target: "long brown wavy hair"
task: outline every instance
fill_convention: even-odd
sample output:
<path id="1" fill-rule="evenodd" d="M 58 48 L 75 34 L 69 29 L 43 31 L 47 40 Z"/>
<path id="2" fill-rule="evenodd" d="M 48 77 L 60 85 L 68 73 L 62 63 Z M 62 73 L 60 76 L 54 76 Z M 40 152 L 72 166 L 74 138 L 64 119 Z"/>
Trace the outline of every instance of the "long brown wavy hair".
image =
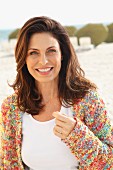
<path id="1" fill-rule="evenodd" d="M 42 95 L 36 87 L 34 78 L 31 76 L 27 68 L 26 63 L 26 59 L 28 47 L 30 39 L 31 36 L 35 33 L 40 33 L 44 32 L 51 33 L 51 34 L 58 42 L 60 46 L 61 51 L 63 58 L 59 75 L 58 89 L 59 91 L 59 99 L 62 98 L 64 103 L 65 107 L 70 106 L 77 102 L 80 98 L 81 100 L 89 90 L 90 89 L 96 89 L 96 85 L 87 79 L 85 78 L 85 74 L 83 70 L 82 70 L 78 61 L 78 59 L 74 49 L 70 41 L 69 36 L 64 27 L 58 22 L 50 18 L 45 16 L 40 16 L 42 17 L 35 17 L 28 20 L 19 31 L 18 38 L 15 50 L 15 57 L 17 65 L 17 73 L 15 81 L 11 86 L 16 92 L 17 90 L 17 102 L 18 108 L 22 111 L 27 112 L 33 115 L 39 114 L 40 110 L 44 108 L 44 106 L 42 103 Z"/>

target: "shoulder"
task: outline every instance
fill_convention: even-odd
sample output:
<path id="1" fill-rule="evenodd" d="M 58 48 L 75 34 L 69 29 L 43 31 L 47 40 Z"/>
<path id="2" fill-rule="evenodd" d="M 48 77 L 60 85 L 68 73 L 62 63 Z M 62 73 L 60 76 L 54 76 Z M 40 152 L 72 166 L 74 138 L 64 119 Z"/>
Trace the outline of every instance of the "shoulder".
<path id="1" fill-rule="evenodd" d="M 100 93 L 98 90 L 89 90 L 86 94 L 81 100 L 80 103 L 83 103 L 91 105 L 92 104 L 97 104 L 101 103 L 104 104 L 104 102 Z"/>
<path id="2" fill-rule="evenodd" d="M 4 106 L 7 106 L 5 107 L 10 106 L 12 105 L 10 104 L 16 105 L 17 101 L 17 95 L 18 94 L 14 93 L 10 95 L 5 98 L 2 103 L 1 108 Z"/>
<path id="3" fill-rule="evenodd" d="M 13 94 L 9 96 L 4 99 L 1 105 L 1 111 L 2 115 L 6 116 L 5 115 L 9 110 L 10 112 L 15 110 L 16 108 L 17 110 L 17 95 L 18 94 L 14 93 Z"/>
<path id="4" fill-rule="evenodd" d="M 90 114 L 92 114 L 93 115 L 96 111 L 97 109 L 97 111 L 102 110 L 100 111 L 105 110 L 105 104 L 101 96 L 101 93 L 97 90 L 89 90 L 83 98 L 78 101 L 78 102 L 74 104 L 72 108 L 74 112 L 75 114 L 76 112 L 76 115 L 82 119 L 82 120 Z"/>
<path id="5" fill-rule="evenodd" d="M 89 113 L 93 115 L 96 113 L 97 116 L 102 113 L 104 112 L 106 115 L 106 111 L 107 112 L 105 103 L 101 94 L 98 90 L 89 90 L 89 91 L 82 100 L 81 99 L 80 105 L 83 105 L 85 109 L 85 114 Z"/>

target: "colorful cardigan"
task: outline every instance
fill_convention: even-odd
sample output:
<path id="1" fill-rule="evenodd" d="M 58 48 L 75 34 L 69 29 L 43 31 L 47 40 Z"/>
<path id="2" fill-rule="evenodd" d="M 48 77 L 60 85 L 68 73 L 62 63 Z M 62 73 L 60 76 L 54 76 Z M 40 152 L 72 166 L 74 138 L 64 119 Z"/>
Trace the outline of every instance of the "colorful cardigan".
<path id="1" fill-rule="evenodd" d="M 96 91 L 89 91 L 84 98 L 72 107 L 73 117 L 77 119 L 77 123 L 74 129 L 65 140 L 63 140 L 72 153 L 77 158 L 80 163 L 79 168 L 81 170 L 113 170 L 113 129 L 110 123 L 105 106 L 104 102 Z M 16 105 L 17 95 L 13 94 L 5 99 L 1 107 L 1 111 L 0 122 L 2 134 L 1 137 L 1 159 L 0 170 L 24 170 L 25 168 L 22 162 L 21 155 L 22 130 L 22 117 L 23 113 L 19 111 Z"/>

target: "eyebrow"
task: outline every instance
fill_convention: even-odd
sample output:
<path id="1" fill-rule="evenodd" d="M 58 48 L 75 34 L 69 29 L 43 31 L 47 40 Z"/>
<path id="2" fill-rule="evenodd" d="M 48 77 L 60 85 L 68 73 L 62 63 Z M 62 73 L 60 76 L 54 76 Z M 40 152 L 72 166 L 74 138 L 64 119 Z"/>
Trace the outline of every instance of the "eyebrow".
<path id="1" fill-rule="evenodd" d="M 39 51 L 39 49 L 33 48 L 29 48 L 28 51 L 30 50 L 34 50 Z M 47 48 L 47 50 L 53 48 L 57 48 L 55 46 L 51 46 Z"/>
<path id="2" fill-rule="evenodd" d="M 38 49 L 34 48 L 29 48 L 28 51 L 31 50 L 37 50 L 38 52 Z"/>

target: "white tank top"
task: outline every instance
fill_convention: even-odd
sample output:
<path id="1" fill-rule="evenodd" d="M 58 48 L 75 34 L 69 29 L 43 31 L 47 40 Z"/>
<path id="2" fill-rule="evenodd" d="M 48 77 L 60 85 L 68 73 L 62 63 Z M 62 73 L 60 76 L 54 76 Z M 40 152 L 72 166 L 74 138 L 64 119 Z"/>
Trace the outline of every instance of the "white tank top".
<path id="1" fill-rule="evenodd" d="M 69 148 L 66 145 L 59 137 L 55 136 L 53 132 L 53 128 L 55 125 L 55 119 L 49 120 L 50 121 L 41 122 L 36 120 L 30 115 L 26 113 L 25 112 L 23 116 L 22 135 L 23 133 L 22 150 L 21 149 L 22 158 L 23 162 L 31 169 L 29 170 L 77 170 L 78 162 L 75 157 L 71 152 Z M 61 112 L 71 116 L 71 110 L 63 107 L 62 105 L 60 113 Z"/>

